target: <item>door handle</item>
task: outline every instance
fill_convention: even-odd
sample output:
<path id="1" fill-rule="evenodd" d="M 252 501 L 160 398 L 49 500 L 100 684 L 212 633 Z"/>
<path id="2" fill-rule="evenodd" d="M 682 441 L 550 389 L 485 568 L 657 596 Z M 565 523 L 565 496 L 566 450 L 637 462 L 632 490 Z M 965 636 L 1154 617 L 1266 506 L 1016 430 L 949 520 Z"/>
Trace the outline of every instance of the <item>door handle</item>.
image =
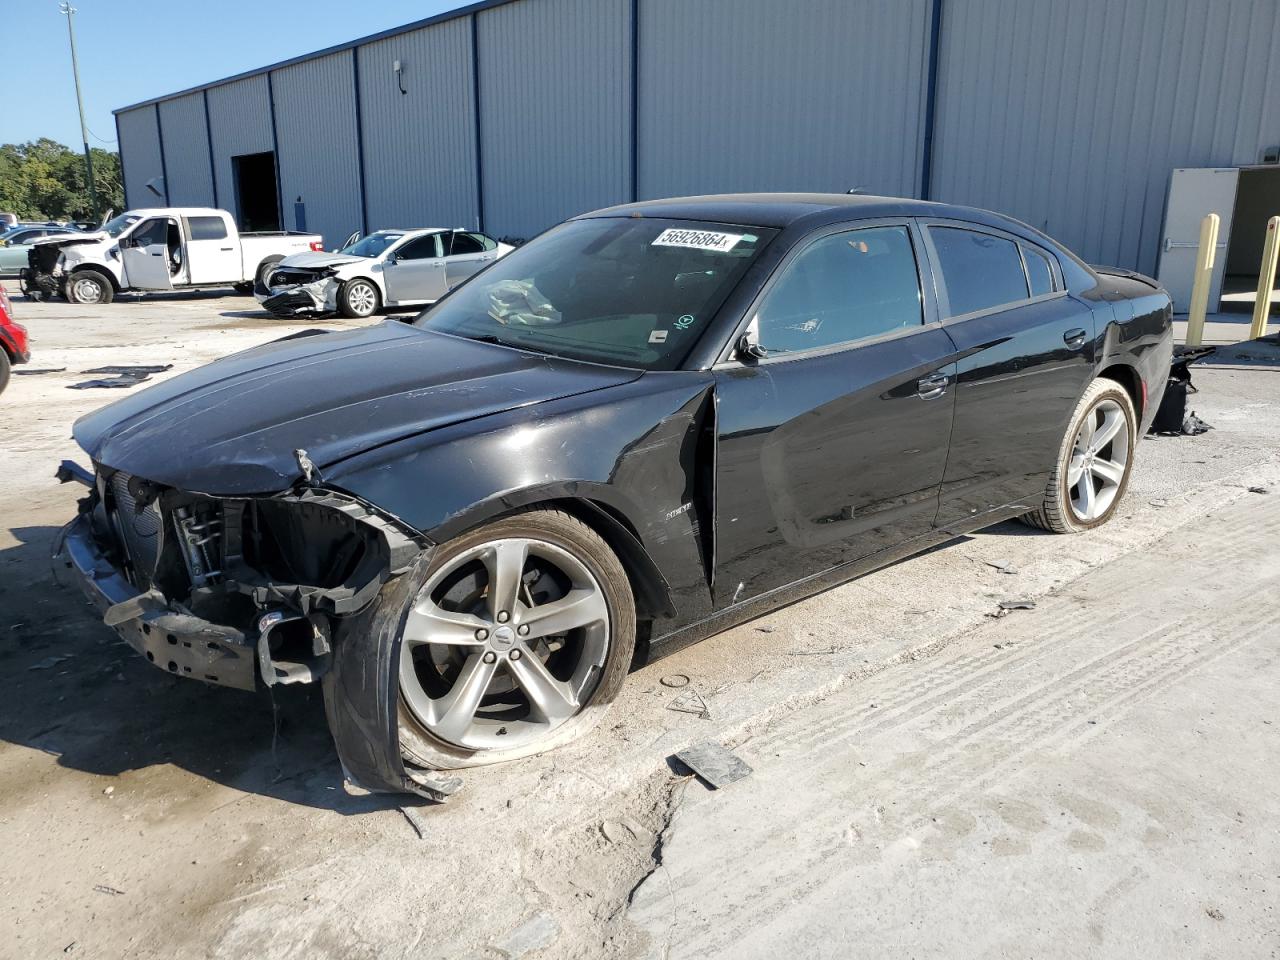
<path id="1" fill-rule="evenodd" d="M 1067 346 L 1072 348 L 1076 348 L 1084 344 L 1087 337 L 1087 332 L 1083 329 L 1079 328 L 1075 328 L 1064 333 L 1063 339 Z"/>
<path id="2" fill-rule="evenodd" d="M 162 257 L 163 255 L 162 253 L 158 252 L 154 252 L 149 255 L 156 257 Z"/>
<path id="3" fill-rule="evenodd" d="M 234 247 L 220 247 L 220 252 L 230 252 L 234 250 Z"/>
<path id="4" fill-rule="evenodd" d="M 950 381 L 949 375 L 941 374 L 932 374 L 919 380 L 917 384 L 917 395 L 924 400 L 936 399 L 944 394 Z"/>

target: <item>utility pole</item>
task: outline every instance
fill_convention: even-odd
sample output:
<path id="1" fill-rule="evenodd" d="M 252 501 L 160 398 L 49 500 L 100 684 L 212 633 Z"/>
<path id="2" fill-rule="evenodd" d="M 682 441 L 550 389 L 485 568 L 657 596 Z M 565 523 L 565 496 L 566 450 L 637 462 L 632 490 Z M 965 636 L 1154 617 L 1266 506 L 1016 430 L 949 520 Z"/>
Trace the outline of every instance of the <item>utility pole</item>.
<path id="1" fill-rule="evenodd" d="M 64 0 L 59 5 L 60 12 L 66 14 L 76 95 L 81 128 L 91 212 L 91 219 L 96 221 L 98 216 L 98 208 L 88 132 L 85 117 L 78 67 L 78 62 L 73 24 L 73 17 L 77 10 Z"/>

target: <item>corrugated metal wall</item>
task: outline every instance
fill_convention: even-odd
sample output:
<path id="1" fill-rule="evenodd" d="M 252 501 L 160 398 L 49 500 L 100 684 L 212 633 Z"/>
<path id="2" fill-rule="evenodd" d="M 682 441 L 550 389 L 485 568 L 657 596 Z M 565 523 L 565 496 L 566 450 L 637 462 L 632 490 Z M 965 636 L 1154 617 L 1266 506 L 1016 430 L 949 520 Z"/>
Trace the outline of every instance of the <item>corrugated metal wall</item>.
<path id="1" fill-rule="evenodd" d="M 218 205 L 237 216 L 238 208 L 232 158 L 237 156 L 272 151 L 273 144 L 267 79 L 265 75 L 258 75 L 211 88 L 207 91 L 210 132 L 213 146 Z"/>
<path id="2" fill-rule="evenodd" d="M 359 47 L 358 58 L 366 176 L 366 203 L 370 231 L 392 226 L 475 226 L 478 215 L 470 19 L 464 17 Z M 396 60 L 401 61 L 403 94 L 392 67 Z"/>
<path id="3" fill-rule="evenodd" d="M 147 106 L 117 114 L 119 145 L 124 168 L 126 207 L 143 207 L 163 205 L 163 197 L 158 197 L 145 186 L 150 181 L 154 181 L 155 186 L 163 192 L 163 175 L 159 136 L 156 121 L 156 110 L 154 106 Z"/>
<path id="4" fill-rule="evenodd" d="M 630 198 L 630 0 L 523 0 L 477 13 L 485 221 L 490 233 L 529 237 L 567 217 Z"/>
<path id="5" fill-rule="evenodd" d="M 1280 98 L 1273 93 L 1280 78 L 1280 4 L 1272 0 L 1073 0 L 946 0 L 942 37 L 934 184 L 934 198 L 998 209 L 1035 224 L 1090 260 L 1154 272 L 1170 172 L 1177 167 L 1232 166 L 1259 162 L 1261 148 L 1280 141 Z"/>
<path id="6" fill-rule="evenodd" d="M 286 229 L 298 229 L 294 203 L 299 196 L 305 204 L 306 229 L 323 235 L 327 247 L 339 244 L 352 232 L 361 229 L 362 220 L 357 152 L 354 73 L 352 51 L 345 51 L 281 68 L 271 73 L 276 109 L 277 165 L 283 200 L 283 224 Z"/>
<path id="7" fill-rule="evenodd" d="M 213 184 L 203 98 L 200 92 L 159 103 L 160 128 L 163 138 L 168 185 L 169 203 L 174 206 L 209 206 L 213 204 Z"/>
<path id="8" fill-rule="evenodd" d="M 767 190 L 844 192 L 858 186 L 872 193 L 915 194 L 921 149 L 929 0 L 814 0 L 804 3 L 780 3 L 772 0 L 645 0 L 640 4 L 639 193 L 642 198 L 714 192 Z"/>

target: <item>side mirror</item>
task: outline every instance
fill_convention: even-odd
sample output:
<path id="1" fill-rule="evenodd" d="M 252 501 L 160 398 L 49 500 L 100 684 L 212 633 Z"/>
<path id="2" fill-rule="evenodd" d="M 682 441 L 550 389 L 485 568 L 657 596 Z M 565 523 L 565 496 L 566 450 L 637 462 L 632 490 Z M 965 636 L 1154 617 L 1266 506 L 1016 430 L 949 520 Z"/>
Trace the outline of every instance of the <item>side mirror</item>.
<path id="1" fill-rule="evenodd" d="M 392 265 L 396 264 L 398 259 L 395 253 L 391 253 L 386 256 L 385 263 L 388 265 Z"/>
<path id="2" fill-rule="evenodd" d="M 754 339 L 752 333 L 748 332 L 740 337 L 735 346 L 735 351 L 740 359 L 762 359 L 768 357 L 768 350 Z"/>

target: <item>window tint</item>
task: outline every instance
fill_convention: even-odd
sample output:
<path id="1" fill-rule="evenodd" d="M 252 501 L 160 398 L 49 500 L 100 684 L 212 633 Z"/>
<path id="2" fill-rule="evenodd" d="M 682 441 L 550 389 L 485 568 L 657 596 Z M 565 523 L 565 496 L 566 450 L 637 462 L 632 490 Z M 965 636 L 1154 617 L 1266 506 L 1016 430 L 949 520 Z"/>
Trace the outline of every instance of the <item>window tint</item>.
<path id="1" fill-rule="evenodd" d="M 1032 296 L 1039 296 L 1053 292 L 1055 288 L 1053 274 L 1049 261 L 1045 256 L 1029 246 L 1023 245 L 1022 249 Z"/>
<path id="2" fill-rule="evenodd" d="M 408 242 L 402 247 L 395 251 L 395 255 L 398 260 L 411 260 L 434 259 L 440 256 L 438 235 L 433 234 L 415 239 Z"/>
<path id="3" fill-rule="evenodd" d="M 188 227 L 191 240 L 218 240 L 226 238 L 228 234 L 224 222 L 220 217 L 202 216 L 188 218 Z"/>
<path id="4" fill-rule="evenodd" d="M 166 244 L 168 231 L 168 221 L 159 219 L 153 219 L 142 224 L 130 235 L 130 239 L 134 246 L 143 247 L 161 244 Z"/>
<path id="5" fill-rule="evenodd" d="M 920 287 L 915 258 L 908 229 L 898 226 L 858 230 L 826 237 L 809 245 L 786 268 L 757 313 L 760 344 L 772 353 L 794 352 L 850 342 L 899 329 L 923 324 Z"/>
<path id="6" fill-rule="evenodd" d="M 449 255 L 453 256 L 479 253 L 483 252 L 485 248 L 482 242 L 476 235 L 458 232 L 452 234 L 452 243 Z"/>
<path id="7" fill-rule="evenodd" d="M 473 233 L 468 235 L 481 244 L 484 251 L 491 251 L 497 248 L 497 242 L 484 234 Z"/>
<path id="8" fill-rule="evenodd" d="M 930 235 L 938 255 L 949 302 L 949 316 L 957 316 L 984 310 L 1019 301 L 1028 298 L 1027 284 L 1016 244 L 1004 238 L 957 228 L 930 227 Z"/>

